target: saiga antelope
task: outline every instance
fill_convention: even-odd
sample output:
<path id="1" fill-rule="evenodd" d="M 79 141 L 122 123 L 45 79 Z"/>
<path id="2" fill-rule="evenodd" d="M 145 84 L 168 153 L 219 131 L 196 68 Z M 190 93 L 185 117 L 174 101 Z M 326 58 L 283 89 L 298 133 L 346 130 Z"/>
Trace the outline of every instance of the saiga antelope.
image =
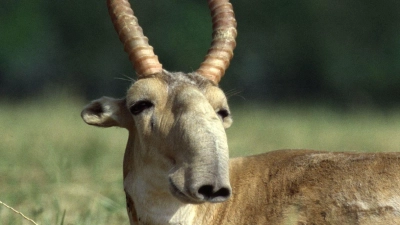
<path id="1" fill-rule="evenodd" d="M 199 69 L 191 73 L 171 73 L 163 69 L 137 22 L 127 0 L 108 0 L 109 11 L 115 28 L 138 75 L 138 79 L 129 89 L 125 98 L 117 99 L 104 97 L 89 104 L 82 112 L 82 117 L 87 124 L 103 127 L 120 126 L 130 131 L 123 163 L 123 174 L 129 220 L 131 224 L 260 224 L 400 224 L 400 154 L 396 153 L 334 153 L 304 150 L 282 150 L 249 157 L 229 159 L 225 129 L 232 124 L 231 116 L 226 97 L 217 85 L 228 66 L 235 46 L 236 24 L 231 4 L 226 0 L 208 0 L 213 20 L 213 39 L 211 48 Z"/>

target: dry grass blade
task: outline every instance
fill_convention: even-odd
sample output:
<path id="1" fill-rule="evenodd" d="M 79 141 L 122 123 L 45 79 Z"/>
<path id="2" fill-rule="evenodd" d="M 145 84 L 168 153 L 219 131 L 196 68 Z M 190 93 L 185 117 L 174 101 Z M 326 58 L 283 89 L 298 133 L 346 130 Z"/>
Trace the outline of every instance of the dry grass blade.
<path id="1" fill-rule="evenodd" d="M 1 204 L 8 208 L 9 209 L 10 209 L 17 214 L 21 215 L 22 217 L 30 222 L 35 225 L 39 225 L 31 219 L 26 216 L 22 213 L 13 208 L 14 207 L 9 206 L 1 201 L 0 200 L 0 204 Z"/>

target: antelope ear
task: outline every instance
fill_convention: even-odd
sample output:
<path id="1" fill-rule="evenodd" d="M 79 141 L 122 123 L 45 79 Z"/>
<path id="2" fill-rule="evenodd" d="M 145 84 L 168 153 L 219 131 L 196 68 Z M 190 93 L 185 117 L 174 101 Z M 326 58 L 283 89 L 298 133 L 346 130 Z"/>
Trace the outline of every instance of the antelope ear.
<path id="1" fill-rule="evenodd" d="M 85 107 L 81 113 L 81 117 L 87 124 L 102 127 L 109 127 L 116 126 L 125 128 L 129 130 L 133 127 L 133 119 L 126 107 L 126 103 L 125 99 L 117 99 L 106 97 L 101 98 L 93 101 Z"/>

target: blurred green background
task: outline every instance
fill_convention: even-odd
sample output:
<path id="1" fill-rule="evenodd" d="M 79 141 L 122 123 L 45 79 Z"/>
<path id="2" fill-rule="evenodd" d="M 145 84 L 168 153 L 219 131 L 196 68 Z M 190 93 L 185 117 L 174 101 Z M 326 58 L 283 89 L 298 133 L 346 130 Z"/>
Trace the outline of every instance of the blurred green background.
<path id="1" fill-rule="evenodd" d="M 80 111 L 89 100 L 105 95 L 119 97 L 124 95 L 135 73 L 131 66 L 108 17 L 105 1 L 89 1 L 2 0 L 0 7 L 0 200 L 16 208 L 41 224 L 128 224 L 122 185 L 122 160 L 128 133 L 123 128 L 98 129 L 85 125 L 80 118 Z M 293 0 L 247 1 L 231 0 L 235 9 L 239 34 L 234 58 L 220 86 L 228 93 L 234 120 L 233 126 L 227 130 L 231 156 L 249 155 L 282 148 L 307 148 L 334 151 L 398 151 L 400 144 L 400 28 L 400 1 L 354 0 L 338 1 L 316 0 L 298 1 Z M 166 70 L 190 72 L 197 69 L 211 43 L 211 21 L 205 0 L 176 1 L 131 0 L 140 23 Z M 30 223 L 0 204 L 0 224 L 29 224 Z"/>
<path id="2" fill-rule="evenodd" d="M 375 0 L 308 0 L 304 1 L 286 0 L 257 0 L 247 1 L 232 0 L 238 23 L 238 35 L 237 46 L 231 66 L 221 84 L 225 90 L 239 92 L 231 101 L 236 102 L 258 101 L 274 103 L 318 103 L 344 107 L 370 106 L 379 108 L 398 106 L 400 93 L 400 2 L 396 0 L 379 1 Z M 2 0 L 0 11 L 0 98 L 25 98 L 49 89 L 67 88 L 75 93 L 90 99 L 103 95 L 123 96 L 129 83 L 117 78 L 134 77 L 134 72 L 111 24 L 104 1 L 88 0 L 53 1 L 41 0 Z M 197 69 L 206 53 L 211 41 L 211 21 L 205 0 L 178 1 L 132 0 L 137 17 L 166 70 L 190 72 Z"/>

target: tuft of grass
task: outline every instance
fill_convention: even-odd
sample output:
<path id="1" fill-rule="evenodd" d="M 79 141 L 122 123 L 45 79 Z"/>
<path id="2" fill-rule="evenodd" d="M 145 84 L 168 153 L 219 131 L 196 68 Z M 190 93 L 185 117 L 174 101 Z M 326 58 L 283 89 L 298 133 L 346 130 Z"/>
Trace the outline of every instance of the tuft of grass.
<path id="1" fill-rule="evenodd" d="M 9 206 L 1 201 L 0 200 L 0 205 L 2 205 L 7 208 L 14 212 L 15 213 L 19 215 L 24 219 L 35 225 L 39 225 L 36 222 L 26 216 L 22 213 L 10 206 Z"/>
<path id="2" fill-rule="evenodd" d="M 126 212 L 122 181 L 122 161 L 128 134 L 124 129 L 114 128 L 104 129 L 88 126 L 80 119 L 80 111 L 87 102 L 68 94 L 64 95 L 45 96 L 44 98 L 20 102 L 0 102 L 0 181 L 0 200 L 16 208 L 40 225 L 67 224 L 81 225 L 94 224 L 129 224 Z M 281 148 L 307 148 L 336 151 L 399 151 L 400 142 L 400 111 L 387 112 L 371 111 L 357 111 L 349 113 L 340 113 L 328 108 L 316 107 L 304 108 L 289 106 L 248 105 L 232 107 L 234 122 L 232 127 L 227 130 L 231 156 L 249 155 Z M 27 224 L 19 216 L 0 205 L 0 219 L 3 224 Z"/>

